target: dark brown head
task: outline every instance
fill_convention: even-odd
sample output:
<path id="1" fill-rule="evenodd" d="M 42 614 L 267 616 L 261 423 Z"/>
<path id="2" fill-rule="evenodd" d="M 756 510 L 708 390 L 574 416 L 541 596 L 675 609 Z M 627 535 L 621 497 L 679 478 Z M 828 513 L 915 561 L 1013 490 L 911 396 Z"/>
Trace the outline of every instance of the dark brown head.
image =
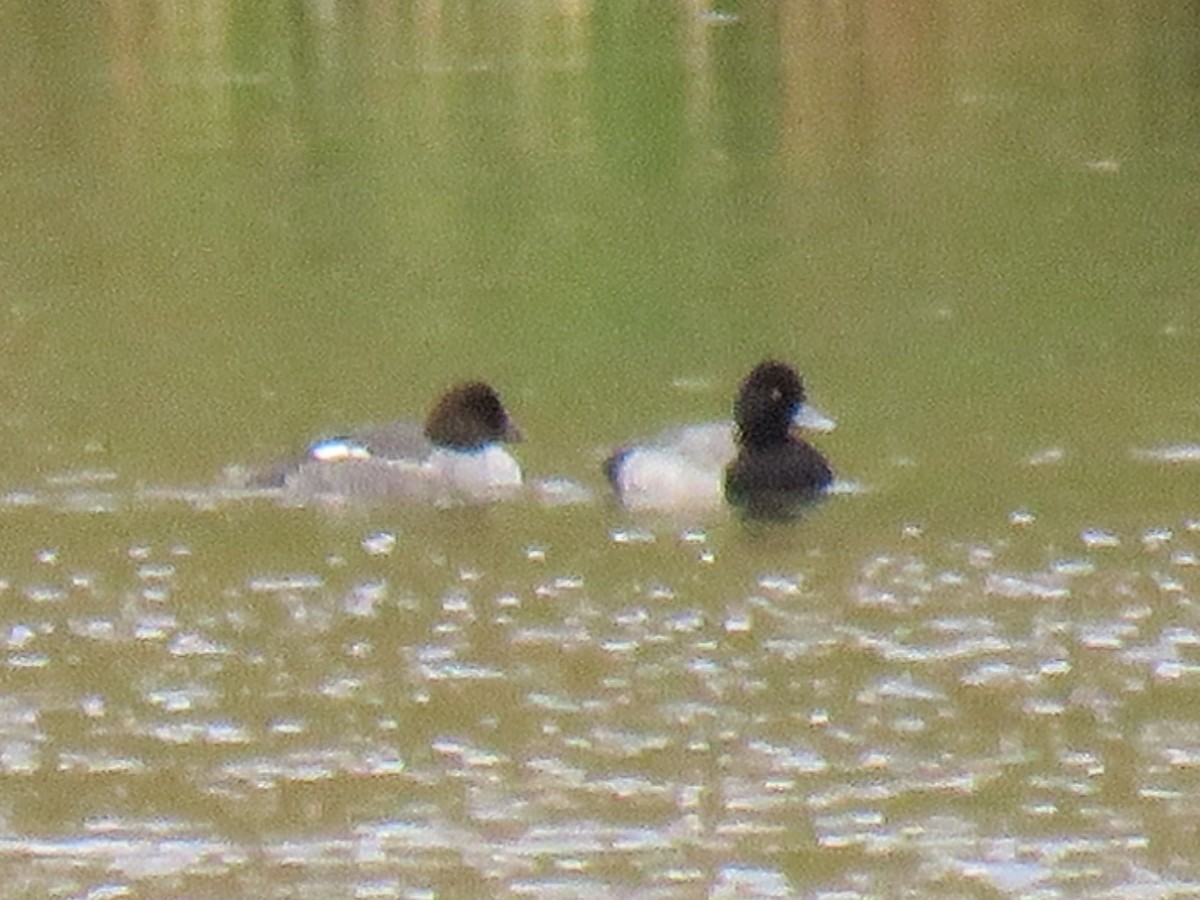
<path id="1" fill-rule="evenodd" d="M 516 442 L 521 440 L 521 433 L 511 421 L 496 391 L 484 382 L 468 382 L 457 385 L 446 392 L 429 413 L 425 425 L 425 435 L 434 444 L 444 448 L 456 450 L 477 450 L 495 442 Z"/>
<path id="2" fill-rule="evenodd" d="M 781 362 L 770 360 L 758 364 L 743 381 L 733 406 L 733 415 L 737 430 L 738 443 L 743 446 L 764 447 L 787 443 L 793 416 L 805 400 L 804 388 L 800 377 L 791 366 Z"/>

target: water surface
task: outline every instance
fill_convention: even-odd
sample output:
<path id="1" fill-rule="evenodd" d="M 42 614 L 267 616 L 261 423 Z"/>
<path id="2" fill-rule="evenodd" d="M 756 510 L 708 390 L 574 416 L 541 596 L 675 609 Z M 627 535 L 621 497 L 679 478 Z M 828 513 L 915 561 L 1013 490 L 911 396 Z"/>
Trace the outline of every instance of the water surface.
<path id="1" fill-rule="evenodd" d="M 0 12 L 2 209 L 0 213 L 0 650 L 0 865 L 17 892 L 33 896 L 823 896 L 958 895 L 1177 896 L 1196 892 L 1200 510 L 1200 403 L 1196 394 L 1197 6 L 1182 1 L 1142 12 L 1117 4 L 924 3 L 903 11 L 852 3 L 580 4 L 105 4 L 85 11 L 29 1 Z M 518 451 L 532 478 L 568 477 L 592 491 L 591 501 L 551 506 L 531 496 L 485 509 L 359 505 L 298 508 L 219 487 L 225 466 L 267 460 L 348 425 L 423 413 L 439 389 L 462 376 L 494 381 L 528 438 Z M 626 515 L 608 498 L 597 464 L 612 445 L 670 424 L 724 416 L 739 377 L 767 354 L 793 360 L 840 429 L 818 442 L 856 491 L 832 497 L 795 524 L 757 527 L 725 514 L 675 519 Z"/>

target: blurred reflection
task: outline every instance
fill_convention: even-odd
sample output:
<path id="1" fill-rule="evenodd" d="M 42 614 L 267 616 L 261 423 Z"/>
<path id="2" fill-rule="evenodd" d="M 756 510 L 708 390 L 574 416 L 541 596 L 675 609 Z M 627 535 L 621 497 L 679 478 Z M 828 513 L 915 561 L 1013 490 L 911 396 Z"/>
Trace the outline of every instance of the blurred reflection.
<path id="1" fill-rule="evenodd" d="M 716 6 L 708 15 L 713 78 L 716 85 L 714 114 L 718 141 L 727 155 L 744 166 L 753 166 L 776 156 L 779 148 L 781 60 L 785 51 L 779 30 L 780 3 L 775 0 L 730 0 Z"/>
<path id="2" fill-rule="evenodd" d="M 662 333 L 676 330 L 700 362 L 727 355 L 735 371 L 770 333 L 790 334 L 800 316 L 838 332 L 868 326 L 894 303 L 884 284 L 936 283 L 951 295 L 979 294 L 1002 249 L 993 223 L 1005 221 L 1008 246 L 1028 253 L 1030 287 L 1074 233 L 1048 213 L 1040 223 L 1026 220 L 1031 197 L 1051 192 L 1099 222 L 1113 202 L 1075 176 L 1120 174 L 1134 157 L 1186 159 L 1197 129 L 1197 3 L 1180 1 L 1152 15 L 1114 4 L 1075 4 L 1038 12 L 1010 5 L 759 0 L 604 3 L 528 0 L 512 5 L 432 0 L 258 3 L 251 0 L 108 0 L 83 12 L 58 1 L 22 0 L 0 10 L 0 64 L 13 87 L 0 95 L 0 146 L 14 166 L 2 247 L 19 260 L 12 283 L 109 298 L 106 318 L 80 326 L 62 317 L 47 325 L 73 361 L 74 386 L 45 399 L 51 407 L 87 395 L 92 372 L 126 367 L 113 388 L 145 403 L 147 361 L 170 361 L 167 345 L 196 353 L 190 372 L 211 371 L 210 358 L 244 352 L 250 368 L 286 366 L 311 333 L 322 334 L 359 381 L 372 376 L 369 348 L 412 347 L 428 367 L 452 351 L 488 357 L 494 344 L 532 334 L 565 359 L 576 334 L 602 332 L 642 361 L 661 357 Z M 1043 333 L 1048 324 L 1007 303 L 1012 326 Z M 71 421 L 105 421 L 92 398 Z M 841 290 L 866 299 L 820 306 L 820 297 Z M 292 374 L 318 391 L 327 387 L 314 368 Z M 121 356 L 114 364 L 94 338 L 99 333 Z M 601 341 L 581 352 L 612 353 Z"/>
<path id="3" fill-rule="evenodd" d="M 25 3 L 3 16 L 10 22 L 7 38 L 0 38 L 0 51 L 17 80 L 11 83 L 19 89 L 5 91 L 7 104 L 15 104 L 16 117 L 6 123 L 4 143 L 15 141 L 29 150 L 62 158 L 100 144 L 100 135 L 96 132 L 100 83 L 90 75 L 101 52 L 95 41 L 98 25 L 95 6 L 82 10 L 68 2 L 49 0 L 44 3 Z"/>
<path id="4" fill-rule="evenodd" d="M 493 98 L 466 91 L 454 103 L 482 129 L 519 124 L 526 149 L 552 148 L 564 122 L 585 117 L 607 160 L 651 180 L 677 171 L 695 140 L 711 140 L 720 153 L 745 160 L 775 157 L 833 167 L 861 160 L 864 140 L 895 161 L 934 145 L 954 104 L 983 105 L 1004 101 L 996 94 L 980 94 L 975 86 L 997 74 L 1017 88 L 1043 89 L 1036 71 L 1021 79 L 981 67 L 995 57 L 979 51 L 1011 40 L 1003 26 L 1007 11 L 979 4 L 949 7 L 938 0 L 911 5 L 763 0 L 728 0 L 709 7 L 696 2 L 619 4 L 527 3 L 498 10 L 485 5 L 445 6 L 442 2 L 326 4 L 295 0 L 276 7 L 237 0 L 207 0 L 182 7 L 153 0 L 108 0 L 84 14 L 68 3 L 27 1 L 7 7 L 0 36 L 5 68 L 17 90 L 7 91 L 5 143 L 40 138 L 43 147 L 64 151 L 97 134 L 89 119 L 111 115 L 111 134 L 120 140 L 160 116 L 183 145 L 226 146 L 232 128 L 248 151 L 287 151 L 287 128 L 296 127 L 311 154 L 314 140 L 351 142 L 398 112 L 434 109 L 447 102 L 447 78 L 486 83 L 504 72 L 509 85 Z M 1117 115 L 1111 125 L 1165 134 L 1185 120 L 1190 103 L 1150 85 L 1197 83 L 1197 3 L 1179 1 L 1152 17 L 1114 6 L 1102 17 L 1068 6 L 1049 16 L 1045 50 L 1064 61 L 1058 86 L 1085 93 L 1103 86 L 1123 93 L 1136 116 Z M 592 98 L 564 120 L 549 91 L 561 98 Z M 1098 70 L 1089 51 L 1100 43 L 1108 46 L 1111 69 Z"/>
<path id="5" fill-rule="evenodd" d="M 679 5 L 651 0 L 636 0 L 626 3 L 603 3 L 593 6 L 591 74 L 597 137 L 605 157 L 622 171 L 651 181 L 673 177 L 678 171 L 686 147 L 684 113 L 686 71 L 683 66 L 680 19 L 684 12 Z"/>

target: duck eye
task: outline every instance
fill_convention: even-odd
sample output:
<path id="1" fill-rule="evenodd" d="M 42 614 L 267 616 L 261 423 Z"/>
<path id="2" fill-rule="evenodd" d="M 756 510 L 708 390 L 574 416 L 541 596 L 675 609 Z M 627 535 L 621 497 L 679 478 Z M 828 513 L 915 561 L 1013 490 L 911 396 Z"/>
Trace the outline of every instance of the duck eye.
<path id="1" fill-rule="evenodd" d="M 780 389 L 774 388 L 771 393 L 771 399 L 774 401 L 778 401 L 782 399 L 782 393 Z"/>

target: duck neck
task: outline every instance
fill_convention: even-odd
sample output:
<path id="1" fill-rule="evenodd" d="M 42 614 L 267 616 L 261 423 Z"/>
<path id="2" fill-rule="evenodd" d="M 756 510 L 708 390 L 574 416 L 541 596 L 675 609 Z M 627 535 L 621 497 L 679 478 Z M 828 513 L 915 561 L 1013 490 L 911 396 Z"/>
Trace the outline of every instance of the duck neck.
<path id="1" fill-rule="evenodd" d="M 790 438 L 789 428 L 786 420 L 782 425 L 774 421 L 752 420 L 738 423 L 738 442 L 741 447 L 765 448 L 779 446 L 789 443 Z"/>

